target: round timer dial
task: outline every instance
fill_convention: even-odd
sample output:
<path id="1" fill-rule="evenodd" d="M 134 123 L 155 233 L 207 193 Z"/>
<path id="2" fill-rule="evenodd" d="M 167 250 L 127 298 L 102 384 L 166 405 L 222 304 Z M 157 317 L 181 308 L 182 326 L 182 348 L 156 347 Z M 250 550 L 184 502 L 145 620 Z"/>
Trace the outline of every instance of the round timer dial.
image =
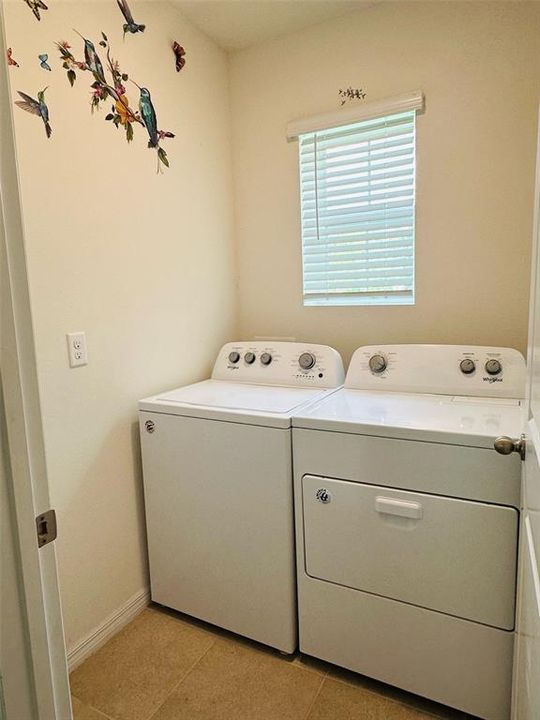
<path id="1" fill-rule="evenodd" d="M 301 369 L 305 370 L 309 370 L 313 368 L 315 364 L 316 360 L 315 356 L 312 353 L 306 352 L 300 355 L 298 362 Z"/>
<path id="2" fill-rule="evenodd" d="M 476 367 L 475 363 L 472 359 L 468 358 L 464 358 L 460 363 L 460 369 L 462 373 L 467 375 L 474 373 Z"/>
<path id="3" fill-rule="evenodd" d="M 379 374 L 385 371 L 387 367 L 387 361 L 385 357 L 380 354 L 374 354 L 369 360 L 369 367 L 372 372 L 376 374 Z"/>
<path id="4" fill-rule="evenodd" d="M 485 365 L 486 372 L 490 375 L 496 375 L 500 374 L 502 370 L 502 366 L 499 360 L 493 359 L 488 359 Z"/>

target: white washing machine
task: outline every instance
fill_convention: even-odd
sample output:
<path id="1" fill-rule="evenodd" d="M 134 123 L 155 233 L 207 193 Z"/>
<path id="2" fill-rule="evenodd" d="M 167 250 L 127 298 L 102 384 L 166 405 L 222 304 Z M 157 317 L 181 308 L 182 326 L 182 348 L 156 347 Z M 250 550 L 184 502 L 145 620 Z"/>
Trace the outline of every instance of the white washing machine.
<path id="1" fill-rule="evenodd" d="M 344 373 L 340 354 L 327 346 L 280 342 L 229 343 L 220 350 L 210 379 L 143 400 L 139 404 L 145 500 L 152 600 L 291 654 L 297 646 L 293 495 L 292 480 L 291 413 L 334 392 L 343 383 Z"/>
<path id="2" fill-rule="evenodd" d="M 491 347 L 399 345 L 358 348 L 351 361 L 344 388 L 312 407 L 294 413 L 293 430 L 300 649 L 306 653 L 489 720 L 508 720 L 510 714 L 521 460 L 516 453 L 504 457 L 494 451 L 494 441 L 503 434 L 518 439 L 522 433 L 525 360 L 516 350 Z M 500 440 L 499 451 L 510 452 L 513 444 Z"/>

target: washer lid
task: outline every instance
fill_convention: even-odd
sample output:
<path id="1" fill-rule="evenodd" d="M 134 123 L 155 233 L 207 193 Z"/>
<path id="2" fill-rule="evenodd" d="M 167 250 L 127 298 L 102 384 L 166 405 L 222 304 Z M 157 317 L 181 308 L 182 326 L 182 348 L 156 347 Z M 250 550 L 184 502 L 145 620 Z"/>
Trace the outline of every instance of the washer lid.
<path id="1" fill-rule="evenodd" d="M 232 382 L 217 380 L 207 380 L 139 401 L 139 408 L 143 410 L 186 416 L 268 425 L 278 427 L 291 427 L 291 415 L 294 410 L 330 394 L 333 390 L 320 388 L 284 387 Z"/>
<path id="2" fill-rule="evenodd" d="M 334 431 L 395 438 L 492 448 L 494 439 L 501 435 L 508 435 L 517 439 L 523 431 L 525 417 L 522 401 L 502 398 L 457 397 L 407 393 L 391 393 L 342 389 L 334 393 L 328 398 L 294 414 L 293 427 Z"/>

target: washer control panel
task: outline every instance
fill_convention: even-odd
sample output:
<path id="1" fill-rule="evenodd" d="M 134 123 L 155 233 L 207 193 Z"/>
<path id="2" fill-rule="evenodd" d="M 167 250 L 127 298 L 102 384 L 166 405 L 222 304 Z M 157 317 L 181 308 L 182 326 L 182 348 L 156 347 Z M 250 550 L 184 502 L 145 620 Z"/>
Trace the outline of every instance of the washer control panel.
<path id="1" fill-rule="evenodd" d="M 525 362 L 522 354 L 515 349 L 479 346 L 431 345 L 386 345 L 359 347 L 352 356 L 344 387 L 366 390 L 383 390 L 393 392 L 407 392 L 502 398 L 523 398 L 525 390 Z"/>
<path id="2" fill-rule="evenodd" d="M 212 375 L 213 379 L 273 385 L 330 388 L 338 387 L 344 383 L 344 371 L 341 357 L 337 351 L 328 346 L 289 342 L 278 342 L 252 341 L 229 343 L 222 347 L 216 360 Z"/>

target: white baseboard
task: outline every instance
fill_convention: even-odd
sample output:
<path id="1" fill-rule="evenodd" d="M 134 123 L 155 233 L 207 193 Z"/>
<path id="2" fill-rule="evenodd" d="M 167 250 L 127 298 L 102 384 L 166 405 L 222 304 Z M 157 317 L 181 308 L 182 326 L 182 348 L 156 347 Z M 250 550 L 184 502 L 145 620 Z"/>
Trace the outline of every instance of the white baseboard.
<path id="1" fill-rule="evenodd" d="M 142 610 L 149 604 L 150 598 L 149 588 L 144 588 L 135 594 L 123 605 L 115 611 L 86 636 L 69 648 L 67 656 L 69 672 L 73 670 L 103 645 L 114 635 L 128 623 Z"/>

